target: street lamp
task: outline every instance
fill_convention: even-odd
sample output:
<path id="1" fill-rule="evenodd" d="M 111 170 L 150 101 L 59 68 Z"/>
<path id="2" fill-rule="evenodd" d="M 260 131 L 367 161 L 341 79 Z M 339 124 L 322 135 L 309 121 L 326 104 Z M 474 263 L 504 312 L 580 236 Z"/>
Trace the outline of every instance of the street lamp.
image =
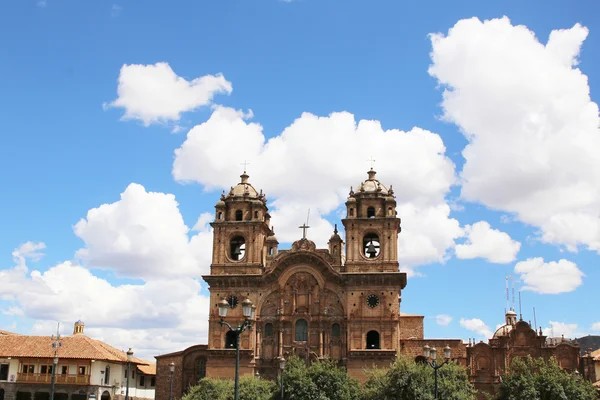
<path id="1" fill-rule="evenodd" d="M 423 355 L 427 360 L 427 364 L 434 369 L 434 399 L 438 399 L 438 370 L 445 365 L 450 361 L 451 353 L 451 349 L 447 344 L 443 349 L 445 361 L 438 365 L 436 361 L 437 357 L 437 351 L 435 347 L 429 347 L 429 345 L 425 345 L 423 349 Z"/>
<path id="2" fill-rule="evenodd" d="M 284 400 L 284 384 L 283 380 L 284 376 L 284 372 L 286 361 L 284 357 L 283 356 L 279 358 L 279 368 L 281 372 L 280 391 L 280 400 Z"/>
<path id="3" fill-rule="evenodd" d="M 169 400 L 172 400 L 173 382 L 173 378 L 175 367 L 174 361 L 169 364 L 170 376 L 170 385 Z"/>
<path id="4" fill-rule="evenodd" d="M 236 346 L 235 380 L 234 387 L 234 400 L 238 400 L 239 394 L 239 355 L 240 339 L 241 333 L 245 331 L 247 327 L 249 330 L 252 325 L 252 320 L 254 319 L 256 311 L 256 307 L 251 300 L 247 299 L 242 302 L 242 313 L 244 317 L 244 321 L 235 328 L 225 321 L 224 320 L 230 307 L 229 303 L 225 300 L 221 300 L 218 304 L 218 309 L 220 320 L 220 326 L 226 325 L 230 331 L 234 333 Z"/>
<path id="5" fill-rule="evenodd" d="M 52 335 L 51 339 L 52 343 L 52 347 L 54 350 L 53 366 L 52 369 L 51 382 L 50 395 L 49 400 L 54 400 L 55 383 L 56 377 L 56 370 L 59 359 L 58 358 L 58 349 L 62 346 L 61 337 L 59 333 L 59 323 L 57 326 L 57 332 L 56 336 Z"/>
<path id="6" fill-rule="evenodd" d="M 133 356 L 133 352 L 130 347 L 126 354 L 127 356 L 127 372 L 126 387 L 126 391 L 125 400 L 129 400 L 129 388 L 130 368 L 130 364 Z"/>

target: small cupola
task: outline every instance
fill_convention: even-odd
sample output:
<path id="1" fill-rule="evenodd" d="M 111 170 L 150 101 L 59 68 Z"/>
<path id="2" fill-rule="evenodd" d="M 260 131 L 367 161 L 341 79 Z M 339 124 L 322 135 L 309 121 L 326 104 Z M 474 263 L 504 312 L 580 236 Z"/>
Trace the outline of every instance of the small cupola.
<path id="1" fill-rule="evenodd" d="M 84 333 L 84 322 L 80 320 L 79 320 L 74 323 L 74 328 L 73 335 L 83 335 Z"/>

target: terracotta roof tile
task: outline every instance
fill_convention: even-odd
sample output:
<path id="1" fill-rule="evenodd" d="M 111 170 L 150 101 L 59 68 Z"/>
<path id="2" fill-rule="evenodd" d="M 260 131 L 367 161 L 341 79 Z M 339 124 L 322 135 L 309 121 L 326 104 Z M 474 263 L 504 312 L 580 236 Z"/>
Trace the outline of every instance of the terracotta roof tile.
<path id="1" fill-rule="evenodd" d="M 18 335 L 18 334 L 11 332 L 3 330 L 0 329 L 0 335 Z"/>
<path id="2" fill-rule="evenodd" d="M 138 365 L 137 368 L 140 372 L 146 375 L 156 375 L 156 365 L 155 363 L 151 363 L 147 365 Z"/>
<path id="3" fill-rule="evenodd" d="M 72 336 L 66 336 L 61 338 L 62 346 L 58 352 L 59 358 L 68 359 L 80 359 L 101 360 L 117 362 L 127 362 L 127 357 L 126 352 L 117 349 L 107 344 L 83 335 L 76 335 Z M 54 358 L 54 351 L 52 347 L 52 340 L 50 336 L 3 335 L 0 335 L 0 357 L 29 358 Z M 131 362 L 135 364 L 148 364 L 148 362 L 134 357 Z"/>

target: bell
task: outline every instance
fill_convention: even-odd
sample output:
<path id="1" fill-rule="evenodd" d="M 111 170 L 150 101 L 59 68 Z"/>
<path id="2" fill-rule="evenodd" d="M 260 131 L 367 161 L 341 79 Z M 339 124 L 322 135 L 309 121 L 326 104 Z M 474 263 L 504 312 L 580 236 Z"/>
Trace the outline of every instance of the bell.
<path id="1" fill-rule="evenodd" d="M 375 247 L 371 241 L 367 247 L 367 251 L 366 252 L 369 258 L 375 258 L 377 254 L 377 251 Z"/>
<path id="2" fill-rule="evenodd" d="M 234 260 L 238 260 L 240 258 L 241 252 L 240 247 L 236 246 L 233 251 L 232 255 L 234 259 Z"/>

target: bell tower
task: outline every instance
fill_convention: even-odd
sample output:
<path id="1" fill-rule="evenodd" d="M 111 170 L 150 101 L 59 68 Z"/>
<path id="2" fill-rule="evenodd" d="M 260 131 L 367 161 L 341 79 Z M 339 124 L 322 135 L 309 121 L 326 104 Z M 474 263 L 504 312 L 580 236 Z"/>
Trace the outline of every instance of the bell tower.
<path id="1" fill-rule="evenodd" d="M 232 187 L 227 195 L 224 191 L 216 205 L 215 220 L 211 224 L 214 230 L 213 248 L 211 270 L 211 275 L 248 274 L 260 274 L 264 267 L 268 253 L 267 246 L 267 238 L 273 235 L 269 227 L 270 217 L 266 204 L 267 200 L 262 191 L 258 192 L 248 181 L 249 176 L 245 172 L 240 176 L 241 180 L 236 186 Z"/>
<path id="2" fill-rule="evenodd" d="M 388 189 L 375 178 L 376 172 L 371 168 L 368 172 L 368 178 L 358 186 L 356 192 L 351 189 L 346 203 L 347 209 L 347 215 L 343 222 L 346 234 L 346 251 L 345 272 L 395 272 L 399 270 L 397 245 L 400 228 L 400 220 L 397 216 L 395 196 L 392 187 Z"/>

